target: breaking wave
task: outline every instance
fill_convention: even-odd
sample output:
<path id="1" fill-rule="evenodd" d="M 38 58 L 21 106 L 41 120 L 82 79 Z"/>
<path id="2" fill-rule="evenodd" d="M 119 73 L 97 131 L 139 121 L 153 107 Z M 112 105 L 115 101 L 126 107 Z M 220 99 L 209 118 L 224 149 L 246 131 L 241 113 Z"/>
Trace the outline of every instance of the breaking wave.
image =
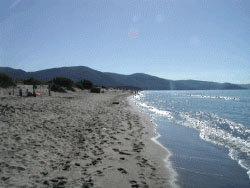
<path id="1" fill-rule="evenodd" d="M 247 170 L 247 173 L 250 179 L 250 129 L 248 129 L 242 124 L 231 121 L 227 119 L 222 118 L 215 114 L 207 112 L 195 112 L 191 113 L 174 111 L 162 110 L 155 107 L 142 102 L 141 99 L 144 97 L 142 92 L 136 98 L 135 96 L 135 101 L 139 107 L 141 107 L 144 111 L 148 111 L 153 117 L 161 116 L 168 119 L 168 120 L 187 127 L 192 128 L 198 131 L 200 138 L 206 141 L 211 142 L 218 145 L 223 146 L 229 149 L 229 156 L 234 160 L 238 161 L 239 165 L 243 168 Z"/>

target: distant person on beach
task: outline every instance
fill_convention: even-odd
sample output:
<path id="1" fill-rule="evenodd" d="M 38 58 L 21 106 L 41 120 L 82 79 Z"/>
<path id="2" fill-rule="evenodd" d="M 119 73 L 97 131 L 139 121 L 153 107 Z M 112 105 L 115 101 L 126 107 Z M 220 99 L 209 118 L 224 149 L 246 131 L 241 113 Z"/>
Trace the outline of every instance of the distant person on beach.
<path id="1" fill-rule="evenodd" d="M 29 93 L 28 89 L 26 89 L 26 95 L 25 96 L 27 97 Z"/>

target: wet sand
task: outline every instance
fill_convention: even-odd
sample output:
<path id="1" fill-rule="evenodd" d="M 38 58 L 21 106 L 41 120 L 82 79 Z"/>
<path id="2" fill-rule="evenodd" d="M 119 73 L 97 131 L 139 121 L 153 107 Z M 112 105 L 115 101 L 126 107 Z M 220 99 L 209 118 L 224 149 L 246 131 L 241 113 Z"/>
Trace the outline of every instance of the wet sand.
<path id="1" fill-rule="evenodd" d="M 0 176 L 0 187 L 72 187 L 80 187 L 85 188 L 89 187 L 118 188 L 140 187 L 147 188 L 175 187 L 173 182 L 174 178 L 174 173 L 170 168 L 166 168 L 162 159 L 169 155 L 167 151 L 162 148 L 150 139 L 155 136 L 153 127 L 149 117 L 137 111 L 137 110 L 128 99 L 131 94 L 127 91 L 119 91 L 114 90 L 107 91 L 103 94 L 93 94 L 86 91 L 69 92 L 64 94 L 54 93 L 49 97 L 44 92 L 42 97 L 28 97 L 8 96 L 5 91 L 0 92 Z"/>

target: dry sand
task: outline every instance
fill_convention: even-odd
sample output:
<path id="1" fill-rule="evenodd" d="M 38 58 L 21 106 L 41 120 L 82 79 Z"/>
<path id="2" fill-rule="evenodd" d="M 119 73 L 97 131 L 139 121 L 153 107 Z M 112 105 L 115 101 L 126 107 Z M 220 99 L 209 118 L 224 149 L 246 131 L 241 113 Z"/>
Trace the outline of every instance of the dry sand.
<path id="1" fill-rule="evenodd" d="M 8 90 L 0 90 L 0 188 L 21 187 L 25 188 L 42 187 L 46 188 L 48 187 L 59 188 L 68 187 L 86 188 L 90 187 L 119 188 L 141 187 L 146 188 L 175 187 L 173 182 L 174 178 L 174 173 L 170 168 L 166 168 L 162 160 L 169 153 L 153 142 L 150 138 L 154 136 L 153 127 L 150 119 L 141 113 L 138 113 L 134 106 L 128 102 L 127 98 L 130 94 L 129 92 L 117 91 L 107 91 L 103 94 L 93 94 L 86 91 L 69 92 L 64 94 L 54 93 L 49 97 L 45 92 L 47 88 L 41 88 L 42 97 L 29 97 L 7 96 Z M 113 104 L 113 102 L 119 102 L 119 104 Z"/>

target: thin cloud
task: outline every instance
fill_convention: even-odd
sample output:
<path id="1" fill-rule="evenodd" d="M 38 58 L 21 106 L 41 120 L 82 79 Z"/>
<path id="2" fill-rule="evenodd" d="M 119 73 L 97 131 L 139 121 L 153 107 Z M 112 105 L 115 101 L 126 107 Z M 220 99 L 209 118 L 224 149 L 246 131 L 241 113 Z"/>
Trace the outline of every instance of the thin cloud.
<path id="1" fill-rule="evenodd" d="M 17 5 L 18 7 L 18 3 L 19 5 L 22 0 L 16 0 L 10 5 L 9 9 L 11 10 L 15 8 Z"/>

